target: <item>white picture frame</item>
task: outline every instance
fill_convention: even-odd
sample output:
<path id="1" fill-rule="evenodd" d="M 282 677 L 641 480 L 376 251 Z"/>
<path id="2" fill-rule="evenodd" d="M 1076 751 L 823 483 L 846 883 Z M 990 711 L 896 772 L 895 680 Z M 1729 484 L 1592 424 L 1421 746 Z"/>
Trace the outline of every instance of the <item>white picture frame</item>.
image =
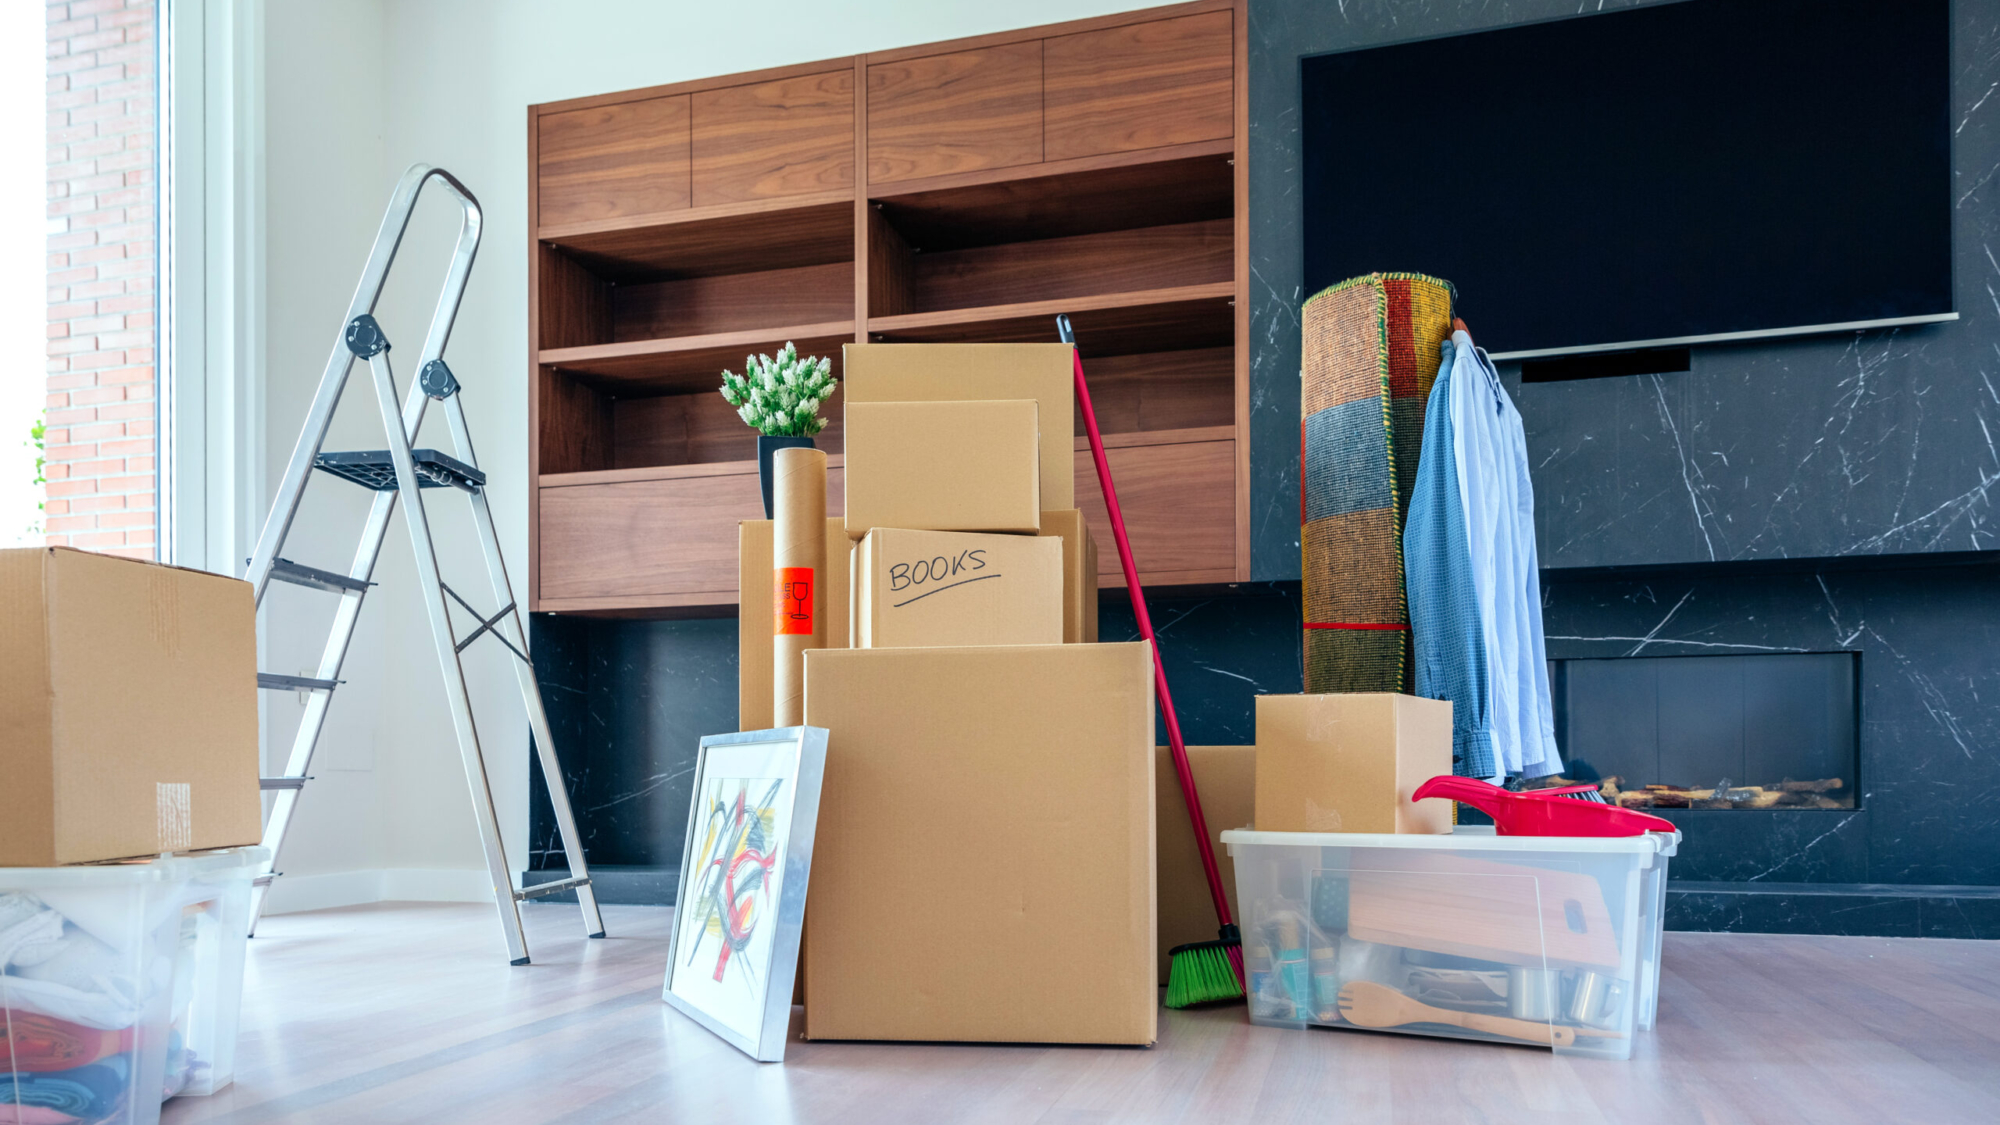
<path id="1" fill-rule="evenodd" d="M 703 737 L 698 751 L 662 995 L 666 1003 L 758 1061 L 782 1062 L 786 1047 L 828 736 L 824 728 L 800 726 Z"/>

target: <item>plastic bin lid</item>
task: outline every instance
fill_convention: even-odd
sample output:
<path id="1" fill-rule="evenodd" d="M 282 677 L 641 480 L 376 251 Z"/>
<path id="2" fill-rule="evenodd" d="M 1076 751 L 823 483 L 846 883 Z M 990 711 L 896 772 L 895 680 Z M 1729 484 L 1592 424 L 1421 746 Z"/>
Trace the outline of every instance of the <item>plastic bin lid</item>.
<path id="1" fill-rule="evenodd" d="M 0 890 L 32 890 L 38 888 L 67 888 L 177 881 L 263 864 L 270 854 L 259 845 L 195 853 L 104 863 L 46 867 L 0 868 Z"/>
<path id="2" fill-rule="evenodd" d="M 1222 843 L 1261 846 L 1364 848 L 1390 848 L 1508 852 L 1537 852 L 1637 854 L 1648 856 L 1674 856 L 1682 833 L 1651 832 L 1632 837 L 1582 837 L 1498 836 L 1491 826 L 1467 825 L 1447 834 L 1315 833 L 1258 831 L 1245 828 L 1221 832 Z"/>

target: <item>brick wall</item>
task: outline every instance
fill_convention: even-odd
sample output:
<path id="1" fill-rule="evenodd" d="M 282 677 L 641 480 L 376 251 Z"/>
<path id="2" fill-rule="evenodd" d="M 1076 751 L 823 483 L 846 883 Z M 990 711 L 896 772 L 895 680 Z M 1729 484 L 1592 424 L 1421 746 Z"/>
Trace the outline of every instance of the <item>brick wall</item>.
<path id="1" fill-rule="evenodd" d="M 47 4 L 48 349 L 46 542 L 145 558 L 157 556 L 156 191 L 157 12 L 155 0 L 72 0 Z"/>

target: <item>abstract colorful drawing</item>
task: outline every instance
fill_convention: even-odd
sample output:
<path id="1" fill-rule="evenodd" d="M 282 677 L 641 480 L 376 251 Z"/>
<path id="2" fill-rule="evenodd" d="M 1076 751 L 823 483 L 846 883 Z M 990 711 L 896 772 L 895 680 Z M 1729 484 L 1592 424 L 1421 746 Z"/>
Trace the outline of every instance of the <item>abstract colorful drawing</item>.
<path id="1" fill-rule="evenodd" d="M 774 906 L 772 873 L 783 848 L 775 826 L 783 779 L 711 778 L 701 804 L 702 821 L 690 827 L 698 841 L 692 873 L 697 891 L 685 905 L 693 925 L 691 947 L 683 964 L 693 965 L 697 957 L 713 956 L 713 981 L 723 983 L 734 958 L 738 976 L 753 993 L 757 990 L 755 959 L 741 956 L 758 935 L 758 925 Z"/>

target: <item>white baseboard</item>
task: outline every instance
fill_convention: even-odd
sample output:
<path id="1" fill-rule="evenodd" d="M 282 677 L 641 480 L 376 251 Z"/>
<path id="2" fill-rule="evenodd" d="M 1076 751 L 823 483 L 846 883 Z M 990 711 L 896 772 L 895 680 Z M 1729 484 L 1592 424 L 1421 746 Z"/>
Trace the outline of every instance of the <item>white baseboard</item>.
<path id="1" fill-rule="evenodd" d="M 480 869 L 373 869 L 280 877 L 272 883 L 264 913 L 283 914 L 391 901 L 426 902 L 493 902 L 493 889 L 487 872 Z"/>

